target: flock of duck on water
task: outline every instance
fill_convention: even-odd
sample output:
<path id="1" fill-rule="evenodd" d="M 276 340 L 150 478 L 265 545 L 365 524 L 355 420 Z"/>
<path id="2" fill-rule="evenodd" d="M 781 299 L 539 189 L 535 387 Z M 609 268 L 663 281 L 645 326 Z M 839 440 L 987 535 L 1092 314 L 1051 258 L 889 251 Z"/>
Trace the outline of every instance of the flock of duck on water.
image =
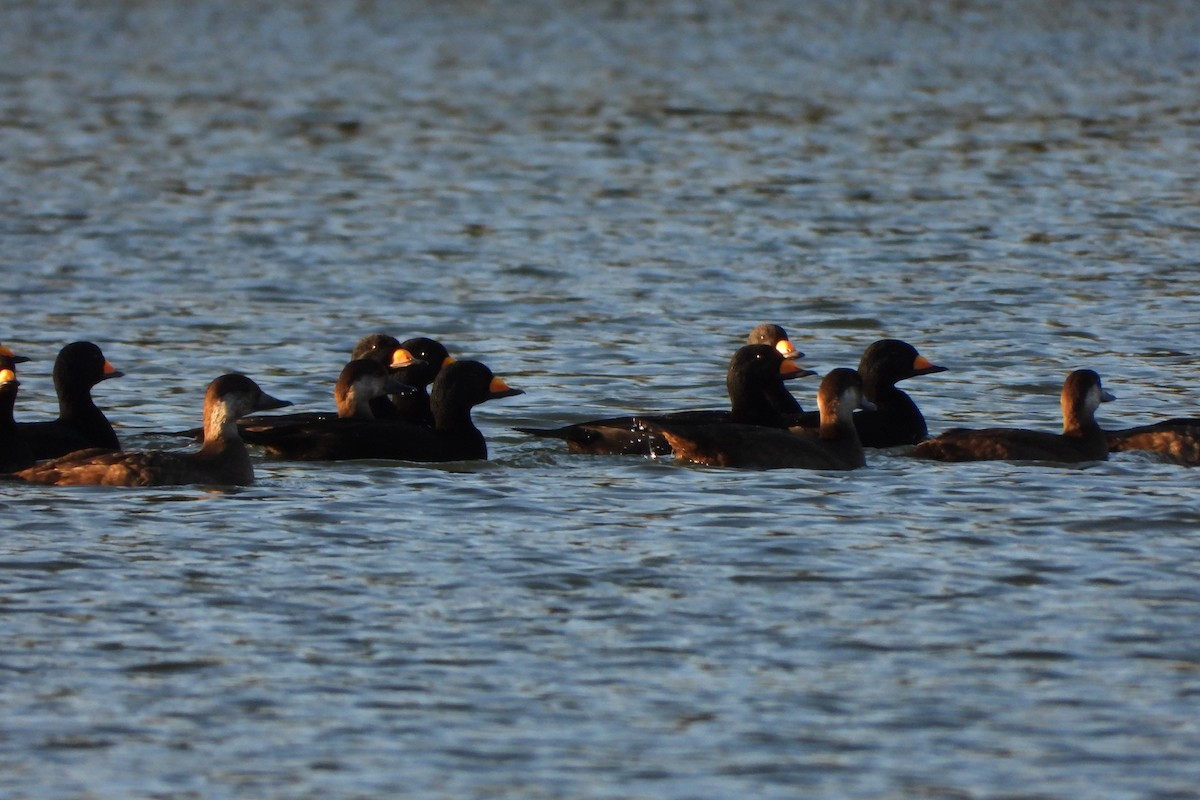
<path id="1" fill-rule="evenodd" d="M 61 349 L 52 371 L 61 414 L 54 420 L 17 423 L 13 417 L 17 392 L 16 364 L 30 360 L 0 344 L 0 472 L 9 479 L 48 485 L 250 485 L 254 476 L 248 443 L 280 459 L 325 461 L 367 459 L 437 462 L 486 459 L 488 446 L 471 419 L 472 408 L 486 401 L 520 394 L 478 361 L 454 360 L 440 342 L 422 337 L 402 341 L 381 332 L 360 339 L 335 384 L 336 412 L 306 412 L 259 416 L 253 413 L 292 405 L 265 393 L 251 378 L 233 372 L 213 380 L 204 396 L 203 427 L 172 433 L 201 440 L 199 450 L 124 451 L 112 426 L 90 396 L 94 385 L 121 375 L 93 342 L 75 342 Z M 895 385 L 902 380 L 945 371 L 905 342 L 893 338 L 876 341 L 865 350 L 857 369 L 836 368 L 824 376 L 817 391 L 817 412 L 805 412 L 784 382 L 815 373 L 796 363 L 802 356 L 779 325 L 765 324 L 752 329 L 746 345 L 734 352 L 726 376 L 729 410 L 691 410 L 604 418 L 552 428 L 516 428 L 530 435 L 564 440 L 573 453 L 667 455 L 705 465 L 753 469 L 787 468 L 849 470 L 866 466 L 864 448 L 901 448 L 912 457 L 945 461 L 1001 460 L 1076 463 L 1107 459 L 1109 451 L 1152 450 L 1182 464 L 1200 464 L 1200 418 L 1177 418 L 1117 431 L 1103 431 L 1093 416 L 1100 404 L 1112 399 L 1093 370 L 1079 369 L 1066 376 L 1061 395 L 1063 433 L 1010 428 L 951 429 L 932 439 L 917 404 Z"/>

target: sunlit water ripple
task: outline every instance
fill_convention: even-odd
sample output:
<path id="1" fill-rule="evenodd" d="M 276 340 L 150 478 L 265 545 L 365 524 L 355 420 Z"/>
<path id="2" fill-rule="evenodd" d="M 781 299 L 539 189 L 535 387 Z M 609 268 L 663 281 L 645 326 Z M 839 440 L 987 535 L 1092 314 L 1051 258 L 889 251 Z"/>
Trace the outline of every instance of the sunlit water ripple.
<path id="1" fill-rule="evenodd" d="M 722 405 L 725 361 L 753 323 L 783 323 L 816 369 L 852 364 L 874 338 L 904 337 L 951 371 L 907 383 L 935 431 L 956 425 L 1056 426 L 1062 376 L 1092 366 L 1119 397 L 1100 416 L 1111 427 L 1196 411 L 1199 18 L 1187 3 L 868 3 L 702 2 L 594 3 L 9 4 L 0 14 L 0 258 L 8 284 L 2 341 L 34 359 L 21 373 L 20 419 L 54 414 L 49 368 L 62 343 L 89 337 L 127 374 L 96 389 L 128 448 L 180 446 L 160 432 L 198 425 L 203 387 L 221 371 L 242 370 L 302 408 L 331 408 L 331 381 L 357 337 L 375 330 L 435 336 L 528 392 L 478 409 L 492 460 L 442 466 L 257 462 L 258 485 L 233 491 L 5 488 L 0 566 L 0 766 L 6 797 L 475 797 L 1186 798 L 1200 785 L 1200 513 L 1193 472 L 1138 453 L 1079 468 L 1003 464 L 936 465 L 878 452 L 856 473 L 722 471 L 648 459 L 576 456 L 511 430 L 627 411 Z"/>

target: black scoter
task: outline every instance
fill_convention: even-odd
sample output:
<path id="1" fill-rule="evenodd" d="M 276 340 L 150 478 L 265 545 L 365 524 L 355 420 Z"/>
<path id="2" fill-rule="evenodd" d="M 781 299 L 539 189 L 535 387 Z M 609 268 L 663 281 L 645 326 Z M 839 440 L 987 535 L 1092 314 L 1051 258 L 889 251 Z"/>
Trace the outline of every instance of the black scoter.
<path id="1" fill-rule="evenodd" d="M 437 462 L 486 459 L 487 455 L 486 441 L 470 417 L 472 408 L 485 401 L 522 394 L 522 390 L 511 388 L 482 363 L 465 360 L 451 363 L 442 369 L 433 383 L 431 398 L 434 426 L 429 428 L 399 420 L 338 419 L 318 430 L 301 427 L 289 432 L 283 431 L 262 444 L 269 454 L 283 459 L 314 460 L 387 459 L 420 462 Z"/>
<path id="2" fill-rule="evenodd" d="M 730 361 L 726 377 L 726 385 L 731 405 L 730 411 L 694 410 L 605 418 L 551 429 L 520 427 L 515 430 L 542 438 L 557 438 L 566 441 L 570 452 L 597 454 L 662 455 L 671 451 L 665 439 L 640 425 L 640 420 L 661 419 L 690 424 L 705 423 L 721 424 L 730 422 L 786 428 L 792 416 L 779 410 L 780 393 L 791 396 L 783 385 L 784 380 L 816 374 L 797 365 L 770 344 L 750 344 L 739 348 Z"/>
<path id="3" fill-rule="evenodd" d="M 76 451 L 89 448 L 120 449 L 119 440 L 111 424 L 92 399 L 91 390 L 99 382 L 124 375 L 113 367 L 96 344 L 85 341 L 70 343 L 61 349 L 55 361 L 53 379 L 59 402 L 59 416 L 56 420 L 18 423 L 24 437 L 38 460 L 58 457 Z"/>

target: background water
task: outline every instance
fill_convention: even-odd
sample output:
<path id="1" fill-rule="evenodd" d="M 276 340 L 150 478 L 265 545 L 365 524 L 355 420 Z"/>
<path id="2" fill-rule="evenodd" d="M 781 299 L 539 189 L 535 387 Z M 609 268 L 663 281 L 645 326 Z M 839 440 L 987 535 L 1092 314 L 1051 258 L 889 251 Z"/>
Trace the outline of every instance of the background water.
<path id="1" fill-rule="evenodd" d="M 852 364 L 873 339 L 903 337 L 951 371 L 908 382 L 935 432 L 962 423 L 1058 427 L 1057 389 L 1071 368 L 1095 367 L 1119 398 L 1100 414 L 1113 427 L 1196 410 L 1197 295 L 1200 290 L 1200 16 L 1190 2 L 624 2 L 5 3 L 0 16 L 0 252 L 6 288 L 1 338 L 34 360 L 22 372 L 20 419 L 54 414 L 50 367 L 62 343 L 93 338 L 126 376 L 96 389 L 127 447 L 178 446 L 153 432 L 198 424 L 203 387 L 220 372 L 240 369 L 302 408 L 332 408 L 331 383 L 357 337 L 374 330 L 435 336 L 528 392 L 478 410 L 492 460 L 447 466 L 258 463 L 258 485 L 239 491 L 6 488 L 0 504 L 0 770 L 4 797 L 1185 798 L 1200 786 L 1200 516 L 1195 473 L 1137 453 L 1081 468 L 917 463 L 879 452 L 856 474 L 726 472 L 634 458 L 577 457 L 509 430 L 618 411 L 722 405 L 724 363 L 754 323 L 783 323 L 816 369 Z"/>

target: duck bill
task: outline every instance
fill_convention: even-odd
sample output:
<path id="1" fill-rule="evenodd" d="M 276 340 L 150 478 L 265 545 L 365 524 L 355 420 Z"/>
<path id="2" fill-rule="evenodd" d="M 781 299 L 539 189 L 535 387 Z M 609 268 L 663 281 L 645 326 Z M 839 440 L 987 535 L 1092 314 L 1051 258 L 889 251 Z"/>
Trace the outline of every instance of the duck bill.
<path id="1" fill-rule="evenodd" d="M 1113 401 L 1117 399 L 1116 395 L 1106 390 L 1102 390 L 1100 398 L 1101 402 L 1109 402 Z"/>
<path id="2" fill-rule="evenodd" d="M 254 407 L 254 411 L 260 411 L 278 409 L 294 405 L 291 401 L 282 400 L 269 395 L 265 393 L 261 393 Z"/>
<path id="3" fill-rule="evenodd" d="M 105 360 L 102 370 L 101 380 L 123 377 L 124 373 L 118 370 L 107 360 Z"/>
<path id="4" fill-rule="evenodd" d="M 864 397 L 860 400 L 859 408 L 864 410 L 871 411 L 877 410 L 877 407 L 875 403 Z"/>
<path id="5" fill-rule="evenodd" d="M 407 350 L 403 348 L 398 348 L 393 352 L 391 362 L 389 366 L 392 369 L 398 369 L 407 367 L 424 362 L 416 358 Z"/>
<path id="6" fill-rule="evenodd" d="M 784 360 L 780 366 L 779 374 L 780 380 L 788 380 L 801 377 L 811 376 L 817 374 L 815 371 L 801 367 L 790 360 Z"/>
<path id="7" fill-rule="evenodd" d="M 923 375 L 937 373 L 947 371 L 947 368 L 940 366 L 934 364 L 922 355 L 918 355 L 914 360 L 912 369 L 914 375 Z"/>
<path id="8" fill-rule="evenodd" d="M 788 339 L 783 339 L 775 344 L 775 349 L 786 359 L 798 359 L 803 358 L 805 354 L 797 350 Z"/>
<path id="9" fill-rule="evenodd" d="M 30 359 L 24 356 L 16 355 L 11 349 L 6 346 L 0 345 L 0 356 L 5 356 L 15 363 L 19 363 L 28 362 Z"/>
<path id="10" fill-rule="evenodd" d="M 525 393 L 523 390 L 510 388 L 500 377 L 494 377 L 489 386 L 489 399 L 495 399 L 519 395 Z"/>

